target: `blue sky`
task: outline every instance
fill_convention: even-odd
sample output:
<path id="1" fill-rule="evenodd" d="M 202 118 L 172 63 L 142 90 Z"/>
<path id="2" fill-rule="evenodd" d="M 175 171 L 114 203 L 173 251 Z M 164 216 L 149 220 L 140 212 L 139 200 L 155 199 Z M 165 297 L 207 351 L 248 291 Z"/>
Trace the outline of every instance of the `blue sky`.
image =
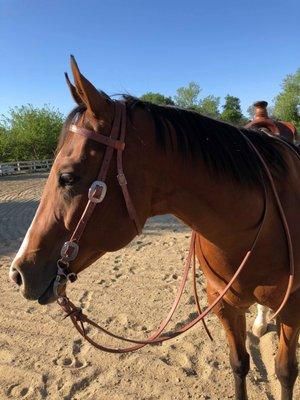
<path id="1" fill-rule="evenodd" d="M 66 113 L 74 106 L 63 77 L 64 71 L 69 71 L 69 54 L 74 54 L 82 71 L 96 86 L 111 94 L 125 92 L 138 96 L 148 91 L 157 91 L 167 95 L 174 95 L 178 87 L 186 85 L 192 80 L 198 82 L 203 90 L 202 95 L 214 94 L 223 98 L 227 93 L 240 97 L 244 112 L 254 100 L 263 99 L 271 102 L 279 90 L 283 78 L 300 67 L 300 0 L 237 1 L 233 0 L 189 1 L 165 0 L 97 0 L 0 0 L 0 113 L 6 113 L 9 107 L 29 103 L 40 107 L 46 103 L 54 106 Z"/>

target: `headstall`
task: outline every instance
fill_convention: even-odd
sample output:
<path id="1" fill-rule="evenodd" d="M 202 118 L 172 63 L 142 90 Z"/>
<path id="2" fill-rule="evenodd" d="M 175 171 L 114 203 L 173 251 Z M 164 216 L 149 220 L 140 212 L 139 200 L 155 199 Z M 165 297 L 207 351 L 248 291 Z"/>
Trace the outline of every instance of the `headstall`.
<path id="1" fill-rule="evenodd" d="M 74 133 L 103 144 L 107 146 L 99 173 L 97 179 L 93 182 L 88 191 L 88 200 L 85 208 L 69 241 L 65 242 L 61 250 L 61 257 L 57 262 L 57 275 L 53 287 L 55 296 L 59 296 L 59 288 L 67 283 L 67 281 L 74 282 L 77 278 L 76 273 L 72 272 L 69 264 L 76 259 L 79 251 L 79 242 L 88 222 L 90 219 L 97 204 L 101 203 L 105 198 L 107 191 L 107 186 L 105 182 L 114 150 L 117 150 L 117 179 L 121 188 L 129 216 L 136 228 L 137 234 L 141 234 L 142 231 L 137 214 L 132 202 L 127 186 L 127 181 L 123 169 L 123 164 L 122 155 L 125 148 L 126 122 L 126 107 L 124 103 L 115 101 L 115 115 L 110 136 L 108 137 L 99 133 L 71 124 L 69 130 Z"/>

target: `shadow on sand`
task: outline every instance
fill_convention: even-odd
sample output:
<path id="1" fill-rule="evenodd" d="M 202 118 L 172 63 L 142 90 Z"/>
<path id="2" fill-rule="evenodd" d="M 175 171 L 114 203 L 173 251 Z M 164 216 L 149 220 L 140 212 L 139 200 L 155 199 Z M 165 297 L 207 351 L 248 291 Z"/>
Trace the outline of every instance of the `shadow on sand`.
<path id="1" fill-rule="evenodd" d="M 0 202 L 0 256 L 11 254 L 17 251 L 29 227 L 38 206 L 38 201 L 34 200 L 22 201 L 13 201 Z"/>
<path id="2" fill-rule="evenodd" d="M 143 234 L 157 235 L 161 230 L 161 234 L 168 232 L 182 232 L 191 233 L 191 228 L 186 225 L 174 216 L 170 215 L 163 215 L 154 217 L 148 219 L 143 230 Z"/>
<path id="3" fill-rule="evenodd" d="M 253 361 L 260 375 L 259 382 L 267 383 L 267 387 L 269 381 L 267 369 L 262 359 L 262 356 L 261 351 L 259 346 L 260 342 L 260 339 L 255 336 L 252 332 L 248 332 L 249 348 L 251 355 Z M 275 398 L 267 388 L 266 389 L 266 395 L 268 400 L 276 400 Z M 276 333 L 276 325 L 272 324 L 269 324 L 268 328 L 268 332 L 275 331 Z"/>

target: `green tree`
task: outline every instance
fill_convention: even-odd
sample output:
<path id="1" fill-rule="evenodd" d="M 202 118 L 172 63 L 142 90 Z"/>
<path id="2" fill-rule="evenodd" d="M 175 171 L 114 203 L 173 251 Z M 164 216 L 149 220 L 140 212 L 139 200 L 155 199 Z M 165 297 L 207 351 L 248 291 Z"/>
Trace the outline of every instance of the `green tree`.
<path id="1" fill-rule="evenodd" d="M 10 138 L 9 133 L 5 127 L 0 125 L 0 161 L 4 162 L 10 160 L 12 151 L 13 150 L 13 146 L 10 145 Z"/>
<path id="2" fill-rule="evenodd" d="M 220 116 L 219 108 L 220 104 L 220 97 L 217 97 L 213 95 L 209 95 L 200 100 L 198 107 L 198 110 L 200 113 L 213 118 L 219 118 Z"/>
<path id="3" fill-rule="evenodd" d="M 299 130 L 300 128 L 300 67 L 295 74 L 290 74 L 285 77 L 282 84 L 282 90 L 275 98 L 274 115 L 278 118 L 284 120 L 289 121 L 296 125 Z"/>
<path id="4" fill-rule="evenodd" d="M 64 118 L 62 114 L 56 109 L 45 106 L 41 108 L 37 108 L 30 105 L 18 107 L 10 109 L 7 116 L 2 116 L 1 122 L 2 132 L 0 137 L 2 149 L 0 153 L 1 157 L 0 161 L 5 161 L 24 160 L 52 158 L 56 147 L 58 136 L 61 130 Z"/>
<path id="5" fill-rule="evenodd" d="M 192 81 L 185 87 L 181 87 L 177 89 L 177 93 L 174 97 L 175 103 L 177 106 L 189 109 L 193 109 L 197 110 L 199 106 L 200 101 L 199 99 L 199 95 L 201 91 L 201 89 L 198 83 Z"/>
<path id="6" fill-rule="evenodd" d="M 141 96 L 140 99 L 143 101 L 145 101 L 160 105 L 175 105 L 175 104 L 171 97 L 168 97 L 163 95 L 159 93 L 152 92 L 148 92 Z"/>
<path id="7" fill-rule="evenodd" d="M 225 103 L 223 106 L 223 110 L 221 114 L 221 119 L 227 122 L 229 122 L 235 124 L 240 124 L 244 122 L 245 118 L 242 113 L 240 103 L 240 99 L 237 97 L 229 95 L 228 94 L 225 98 Z"/>

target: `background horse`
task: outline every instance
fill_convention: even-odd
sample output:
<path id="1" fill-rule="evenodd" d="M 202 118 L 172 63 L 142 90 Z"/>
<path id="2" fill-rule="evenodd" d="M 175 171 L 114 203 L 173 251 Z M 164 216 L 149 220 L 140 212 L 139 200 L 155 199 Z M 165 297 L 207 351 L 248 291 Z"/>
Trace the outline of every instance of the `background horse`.
<path id="1" fill-rule="evenodd" d="M 256 146 L 270 167 L 288 219 L 293 242 L 299 238 L 300 224 L 298 209 L 300 198 L 298 158 L 280 142 L 259 132 L 251 132 L 178 108 L 157 106 L 128 97 L 124 100 L 127 112 L 126 127 L 126 147 L 124 153 L 124 168 L 131 197 L 141 225 L 151 216 L 172 213 L 197 232 L 196 252 L 207 280 L 208 301 L 212 302 L 231 278 L 255 237 L 265 208 L 263 182 L 264 174 L 257 156 L 245 139 L 244 135 Z M 68 117 L 61 135 L 56 157 L 35 216 L 18 253 L 13 261 L 10 272 L 11 279 L 18 284 L 24 297 L 45 304 L 55 300 L 53 289 L 61 247 L 70 237 L 85 207 L 88 189 L 96 178 L 104 157 L 105 146 L 75 133 L 70 128 L 70 124 L 107 136 L 111 133 L 116 104 L 106 95 L 98 90 L 82 75 L 73 59 L 72 64 L 75 86 L 68 84 L 78 106 Z M 245 380 L 249 367 L 249 357 L 245 345 L 246 330 L 245 311 L 256 302 L 275 310 L 281 302 L 288 282 L 288 254 L 284 232 L 272 194 L 268 187 L 266 222 L 254 252 L 245 269 L 221 302 L 214 309 L 226 331 L 230 350 L 230 360 L 236 382 L 236 399 L 247 399 Z M 117 162 L 115 154 L 106 179 L 108 189 L 105 199 L 95 210 L 82 236 L 78 255 L 71 265 L 72 272 L 79 273 L 104 254 L 125 247 L 136 235 L 136 227 L 127 211 L 117 178 Z M 296 350 L 300 325 L 300 275 L 300 250 L 295 248 L 294 255 L 296 274 L 292 293 L 278 320 L 280 339 L 276 363 L 276 373 L 281 383 L 283 400 L 291 399 L 297 372 Z"/>

